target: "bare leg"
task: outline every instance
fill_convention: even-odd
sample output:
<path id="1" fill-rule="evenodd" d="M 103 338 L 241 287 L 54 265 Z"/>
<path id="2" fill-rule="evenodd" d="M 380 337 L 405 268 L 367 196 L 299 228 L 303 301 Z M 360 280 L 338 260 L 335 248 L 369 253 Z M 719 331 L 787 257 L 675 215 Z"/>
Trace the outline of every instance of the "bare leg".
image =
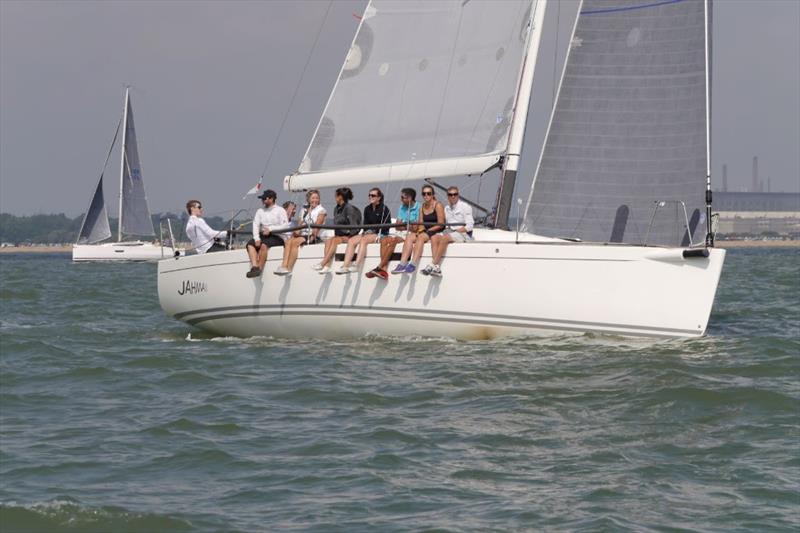
<path id="1" fill-rule="evenodd" d="M 339 243 L 346 242 L 347 238 L 343 236 L 338 236 L 330 238 L 326 241 L 325 246 L 326 246 L 325 255 L 322 262 L 322 266 L 327 266 L 331 263 L 338 245 Z"/>
<path id="2" fill-rule="evenodd" d="M 382 240 L 381 243 L 381 261 L 379 267 L 381 269 L 386 270 L 393 254 L 397 244 L 399 243 L 401 239 L 397 237 L 389 237 Z"/>
<path id="3" fill-rule="evenodd" d="M 299 254 L 299 250 L 305 240 L 304 237 L 296 237 L 287 241 L 284 253 L 284 262 L 283 266 L 289 270 L 292 270 L 297 260 Z"/>
<path id="4" fill-rule="evenodd" d="M 265 264 L 267 260 L 268 252 L 269 247 L 265 245 L 267 244 L 262 243 L 260 250 L 259 249 L 258 262 L 259 262 L 258 267 L 263 271 Z"/>
<path id="5" fill-rule="evenodd" d="M 255 267 L 258 266 L 258 253 L 255 248 L 256 247 L 250 246 L 249 245 L 246 247 L 248 256 L 251 264 L 251 267 Z"/>
<path id="6" fill-rule="evenodd" d="M 364 236 L 358 235 L 352 237 L 348 240 L 346 250 L 345 250 L 343 266 L 345 268 L 349 267 L 351 263 L 356 252 L 356 249 Z"/>
<path id="7" fill-rule="evenodd" d="M 414 244 L 413 251 L 413 255 L 412 262 L 416 265 L 418 265 L 422 255 L 424 247 L 426 241 L 430 240 L 430 237 L 426 234 L 422 232 L 417 238 Z"/>
<path id="8" fill-rule="evenodd" d="M 369 234 L 361 236 L 361 243 L 358 252 L 357 266 L 358 266 L 360 270 L 363 266 L 366 258 L 367 244 L 374 243 L 377 239 L 377 234 Z"/>
<path id="9" fill-rule="evenodd" d="M 445 254 L 446 250 L 449 245 L 451 241 L 449 236 L 444 235 L 437 239 L 439 243 L 437 248 L 436 253 L 433 258 L 433 265 L 440 265 L 443 258 Z"/>
<path id="10" fill-rule="evenodd" d="M 407 263 L 410 257 L 412 252 L 413 246 L 417 238 L 417 234 L 409 234 L 406 238 L 402 250 L 400 262 L 403 263 Z"/>

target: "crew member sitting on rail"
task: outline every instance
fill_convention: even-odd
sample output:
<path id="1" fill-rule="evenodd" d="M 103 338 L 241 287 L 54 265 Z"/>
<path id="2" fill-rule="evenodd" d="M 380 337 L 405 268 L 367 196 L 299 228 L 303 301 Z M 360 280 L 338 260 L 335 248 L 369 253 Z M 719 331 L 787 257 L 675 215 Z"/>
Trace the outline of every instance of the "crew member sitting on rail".
<path id="1" fill-rule="evenodd" d="M 432 258 L 432 263 L 422 270 L 421 274 L 442 277 L 440 265 L 449 244 L 453 242 L 471 242 L 474 223 L 472 207 L 460 199 L 459 189 L 453 185 L 447 189 L 448 202 L 445 208 L 446 224 L 464 224 L 460 225 L 449 226 L 441 233 L 431 238 Z"/>
<path id="2" fill-rule="evenodd" d="M 351 237 L 348 241 L 344 256 L 343 265 L 337 270 L 335 274 L 347 274 L 358 271 L 363 266 L 366 256 L 367 245 L 375 242 L 389 234 L 389 227 L 384 228 L 365 228 L 361 234 Z M 389 209 L 384 203 L 384 196 L 380 188 L 371 188 L 368 194 L 369 204 L 363 209 L 363 221 L 364 225 L 387 224 L 391 222 L 391 213 Z M 356 253 L 358 257 L 356 266 L 351 265 Z"/>
<path id="3" fill-rule="evenodd" d="M 416 195 L 416 191 L 412 188 L 403 188 L 401 191 L 401 206 L 398 211 L 397 223 L 397 227 L 402 229 L 394 234 L 381 239 L 380 264 L 374 269 L 364 274 L 368 278 L 378 277 L 387 281 L 389 276 L 386 270 L 393 254 L 397 244 L 404 241 L 409 232 L 417 231 L 417 222 L 420 216 L 420 204 L 415 201 Z"/>
<path id="4" fill-rule="evenodd" d="M 325 247 L 323 261 L 313 267 L 321 274 L 326 274 L 331 270 L 329 265 L 332 261 L 338 244 L 347 242 L 350 237 L 357 235 L 360 231 L 358 227 L 362 222 L 361 212 L 349 202 L 353 198 L 353 194 L 350 188 L 347 187 L 337 188 L 335 195 L 336 203 L 333 220 L 335 226 L 356 226 L 352 229 L 344 228 L 335 229 L 334 236 L 325 241 Z"/>
<path id="5" fill-rule="evenodd" d="M 321 230 L 318 228 L 312 228 L 306 227 L 296 232 L 292 237 L 287 239 L 285 244 L 282 265 L 273 272 L 277 275 L 290 275 L 297 260 L 300 247 L 307 244 L 312 244 L 320 242 L 318 235 Z M 320 203 L 320 195 L 318 190 L 309 190 L 306 194 L 306 199 L 307 203 L 301 215 L 300 220 L 302 224 L 309 225 L 323 225 L 326 217 L 326 210 Z"/>
<path id="6" fill-rule="evenodd" d="M 252 228 L 253 238 L 247 242 L 246 248 L 252 268 L 247 272 L 246 277 L 251 278 L 260 276 L 267 260 L 268 248 L 276 246 L 284 246 L 287 235 L 283 233 L 272 233 L 290 227 L 286 211 L 280 206 L 276 204 L 277 194 L 272 190 L 268 189 L 259 197 L 263 202 L 263 207 L 258 210 L 254 216 Z"/>
<path id="7" fill-rule="evenodd" d="M 432 185 L 424 185 L 421 190 L 423 198 L 418 225 L 415 232 L 409 233 L 406 237 L 401 256 L 400 262 L 392 272 L 393 274 L 408 273 L 413 273 L 421 257 L 425 243 L 444 229 L 445 218 L 444 207 L 435 197 L 435 193 Z"/>

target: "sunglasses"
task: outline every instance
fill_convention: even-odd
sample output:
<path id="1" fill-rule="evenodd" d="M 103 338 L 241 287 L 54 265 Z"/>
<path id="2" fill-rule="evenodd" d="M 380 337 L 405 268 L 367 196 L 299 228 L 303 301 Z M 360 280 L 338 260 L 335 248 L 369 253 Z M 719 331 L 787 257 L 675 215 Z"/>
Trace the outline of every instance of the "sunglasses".
<path id="1" fill-rule="evenodd" d="M 371 193 L 367 195 L 372 198 L 373 197 L 379 197 L 379 195 L 377 194 Z"/>
<path id="2" fill-rule="evenodd" d="M 431 191 L 423 191 L 422 194 L 422 196 L 433 196 L 434 193 Z"/>
<path id="3" fill-rule="evenodd" d="M 459 195 L 459 193 L 452 193 L 448 192 L 447 195 L 447 196 L 451 197 L 455 197 Z"/>
<path id="4" fill-rule="evenodd" d="M 197 204 L 197 205 L 194 206 L 195 208 L 202 209 L 202 205 Z"/>

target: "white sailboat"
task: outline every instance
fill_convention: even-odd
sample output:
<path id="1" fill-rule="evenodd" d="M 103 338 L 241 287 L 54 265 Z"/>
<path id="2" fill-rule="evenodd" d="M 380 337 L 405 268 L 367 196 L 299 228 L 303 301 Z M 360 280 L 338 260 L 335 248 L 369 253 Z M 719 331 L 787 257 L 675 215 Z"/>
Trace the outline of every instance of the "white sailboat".
<path id="1" fill-rule="evenodd" d="M 173 256 L 175 250 L 171 247 L 138 240 L 123 241 L 123 235 L 148 236 L 155 236 L 144 188 L 133 116 L 129 93 L 129 89 L 126 89 L 123 113 L 120 123 L 122 127 L 122 139 L 120 145 L 119 221 L 116 242 L 102 243 L 112 236 L 103 191 L 103 176 L 105 172 L 105 165 L 82 224 L 77 241 L 73 248 L 72 255 L 73 261 L 156 261 L 163 258 Z M 110 156 L 119 133 L 119 126 L 109 153 Z"/>
<path id="2" fill-rule="evenodd" d="M 475 175 L 497 166 L 503 171 L 492 228 L 475 229 L 475 241 L 448 247 L 441 278 L 402 274 L 385 281 L 357 276 L 320 275 L 309 267 L 321 259 L 322 246 L 303 246 L 292 277 L 277 277 L 268 273 L 280 264 L 280 251 L 272 250 L 265 275 L 248 280 L 244 275 L 249 266 L 244 249 L 159 261 L 158 286 L 160 303 L 168 315 L 216 334 L 241 336 L 268 335 L 290 338 L 342 338 L 368 334 L 445 336 L 469 340 L 544 333 L 587 332 L 660 337 L 697 337 L 705 334 L 726 252 L 713 247 L 710 198 L 709 0 L 585 0 L 579 9 L 545 144 L 541 153 L 521 229 L 507 230 L 547 0 L 374 0 L 367 6 L 335 87 L 299 169 L 283 181 L 287 190 Z M 370 246 L 366 265 L 377 263 L 378 245 Z"/>

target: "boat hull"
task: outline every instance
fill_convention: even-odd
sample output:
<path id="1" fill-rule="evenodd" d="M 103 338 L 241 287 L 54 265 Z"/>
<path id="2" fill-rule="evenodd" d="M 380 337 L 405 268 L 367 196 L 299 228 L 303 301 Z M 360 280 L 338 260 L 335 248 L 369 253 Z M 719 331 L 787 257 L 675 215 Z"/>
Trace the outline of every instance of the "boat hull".
<path id="1" fill-rule="evenodd" d="M 303 247 L 292 276 L 280 277 L 271 272 L 280 265 L 281 250 L 272 250 L 264 273 L 258 278 L 245 278 L 249 263 L 244 249 L 159 261 L 158 286 L 160 304 L 168 315 L 215 334 L 246 337 L 260 335 L 287 338 L 347 338 L 372 334 L 438 336 L 462 339 L 487 339 L 515 335 L 596 332 L 629 336 L 670 337 L 698 337 L 705 334 L 725 254 L 724 250 L 711 249 L 708 257 L 683 258 L 682 249 L 555 242 L 510 242 L 502 240 L 451 245 L 442 266 L 444 277 L 438 278 L 415 274 L 391 275 L 389 281 L 365 278 L 363 271 L 346 275 L 320 274 L 310 267 L 321 259 L 322 246 Z M 370 245 L 364 272 L 377 264 L 378 245 Z"/>
<path id="2" fill-rule="evenodd" d="M 72 258 L 74 262 L 105 262 L 128 261 L 145 261 L 153 262 L 174 256 L 175 250 L 171 247 L 165 247 L 145 242 L 121 242 L 119 243 L 89 244 L 79 244 L 73 245 Z"/>

